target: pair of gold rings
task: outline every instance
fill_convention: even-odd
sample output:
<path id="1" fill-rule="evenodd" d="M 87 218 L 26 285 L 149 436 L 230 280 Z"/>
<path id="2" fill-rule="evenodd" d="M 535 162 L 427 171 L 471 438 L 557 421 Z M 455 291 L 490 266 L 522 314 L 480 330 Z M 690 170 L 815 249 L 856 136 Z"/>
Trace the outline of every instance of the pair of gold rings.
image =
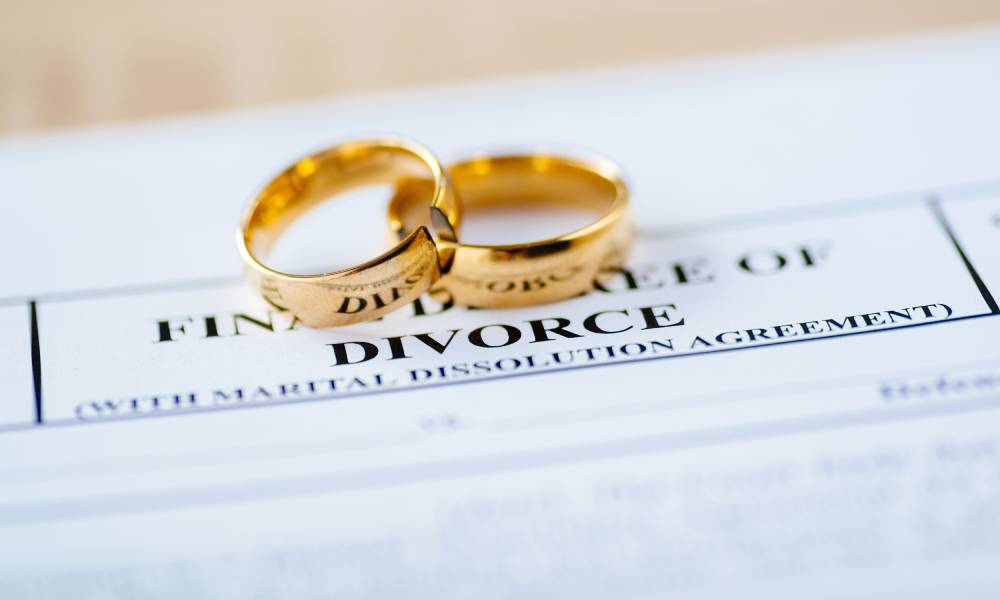
<path id="1" fill-rule="evenodd" d="M 430 151 L 410 140 L 383 138 L 346 142 L 301 159 L 274 178 L 254 198 L 244 213 L 237 241 L 249 281 L 270 304 L 297 317 L 304 324 L 315 327 L 338 326 L 372 320 L 412 302 L 440 279 L 457 303 L 481 308 L 522 306 L 554 301 L 586 293 L 603 272 L 622 265 L 632 241 L 628 192 L 615 164 L 601 159 L 580 159 L 544 154 L 520 154 L 476 157 L 444 168 Z M 359 187 L 391 183 L 394 192 L 388 207 L 388 224 L 396 245 L 380 256 L 347 269 L 317 274 L 294 274 L 277 271 L 263 262 L 284 230 L 307 211 L 328 198 Z M 601 214 L 592 224 L 552 239 L 505 245 L 474 245 L 459 243 L 463 209 L 522 202 L 573 204 Z"/>

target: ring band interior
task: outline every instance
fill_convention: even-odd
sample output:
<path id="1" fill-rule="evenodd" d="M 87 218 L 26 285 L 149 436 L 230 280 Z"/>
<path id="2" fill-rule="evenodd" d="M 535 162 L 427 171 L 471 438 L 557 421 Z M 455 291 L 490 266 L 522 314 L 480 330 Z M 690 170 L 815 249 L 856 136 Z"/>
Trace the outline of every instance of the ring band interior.
<path id="1" fill-rule="evenodd" d="M 335 195 L 366 186 L 417 181 L 426 182 L 415 195 L 414 202 L 419 202 L 425 211 L 432 200 L 435 184 L 435 174 L 423 156 L 405 147 L 367 144 L 362 146 L 342 146 L 300 160 L 271 181 L 258 195 L 251 211 L 247 217 L 243 235 L 248 251 L 257 262 L 269 254 L 277 240 L 292 223 L 311 209 Z"/>
<path id="2" fill-rule="evenodd" d="M 514 156 L 489 159 L 478 159 L 451 166 L 453 180 L 461 183 L 463 201 L 467 207 L 483 207 L 524 203 L 547 203 L 576 206 L 600 213 L 606 212 L 612 205 L 618 194 L 617 186 L 605 176 L 584 165 L 569 160 Z"/>
<path id="3" fill-rule="evenodd" d="M 495 206 L 516 207 L 520 204 L 552 204 L 562 206 L 575 206 L 596 214 L 595 222 L 614 208 L 616 201 L 621 201 L 621 191 L 617 176 L 600 172 L 590 164 L 569 159 L 518 155 L 474 159 L 449 166 L 450 175 L 467 214 L 478 208 L 489 208 Z M 393 217 L 403 222 L 402 235 L 426 222 L 426 211 L 420 201 L 427 193 L 427 182 L 409 182 L 399 190 L 390 205 Z M 462 242 L 464 246 L 475 245 Z"/>

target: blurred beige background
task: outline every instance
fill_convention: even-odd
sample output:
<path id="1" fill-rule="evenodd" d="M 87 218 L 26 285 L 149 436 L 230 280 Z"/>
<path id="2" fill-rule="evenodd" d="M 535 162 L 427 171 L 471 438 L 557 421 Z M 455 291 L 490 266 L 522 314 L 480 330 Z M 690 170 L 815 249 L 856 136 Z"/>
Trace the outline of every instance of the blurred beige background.
<path id="1" fill-rule="evenodd" d="M 0 134 L 328 96 L 344 93 L 486 77 L 761 49 L 1000 22 L 1000 0 L 981 0 L 614 0 L 404 1 L 285 0 L 280 2 L 177 0 L 155 2 L 140 0 L 4 0 L 0 31 Z"/>

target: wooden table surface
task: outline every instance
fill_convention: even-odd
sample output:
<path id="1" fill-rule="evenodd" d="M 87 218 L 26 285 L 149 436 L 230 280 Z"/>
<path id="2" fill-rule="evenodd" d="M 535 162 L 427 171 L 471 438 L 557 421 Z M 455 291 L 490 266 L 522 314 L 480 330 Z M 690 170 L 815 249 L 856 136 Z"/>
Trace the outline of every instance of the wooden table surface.
<path id="1" fill-rule="evenodd" d="M 985 24 L 1000 20 L 999 0 L 694 0 L 508 0 L 485 2 L 439 0 L 434 2 L 314 0 L 286 0 L 268 3 L 243 0 L 129 0 L 6 0 L 0 24 L 0 134 L 331 96 L 347 92 L 415 86 L 429 83 L 753 50 Z"/>

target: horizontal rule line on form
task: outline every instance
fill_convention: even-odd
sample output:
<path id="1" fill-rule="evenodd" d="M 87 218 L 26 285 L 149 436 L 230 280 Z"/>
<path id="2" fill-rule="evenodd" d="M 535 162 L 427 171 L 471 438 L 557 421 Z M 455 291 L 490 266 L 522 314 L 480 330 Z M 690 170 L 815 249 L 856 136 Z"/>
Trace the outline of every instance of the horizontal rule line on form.
<path id="1" fill-rule="evenodd" d="M 541 376 L 570 371 L 638 364 L 654 361 L 687 358 L 708 355 L 768 348 L 798 343 L 816 342 L 862 335 L 875 334 L 999 316 L 990 312 L 911 324 L 849 332 L 810 338 L 789 339 L 762 344 L 723 348 L 676 354 L 667 354 L 643 358 L 576 365 L 486 377 L 445 381 L 434 383 L 404 386 L 360 392 L 340 393 L 306 398 L 190 409 L 180 409 L 158 413 L 149 413 L 125 416 L 97 418 L 84 420 L 67 418 L 46 420 L 42 428 L 33 423 L 0 425 L 0 433 L 9 433 L 28 430 L 39 431 L 50 428 L 119 423 L 158 418 L 179 417 L 248 409 L 256 409 L 293 406 L 315 402 L 340 401 L 372 396 L 404 393 L 460 385 L 489 383 L 532 376 Z"/>
<path id="2" fill-rule="evenodd" d="M 933 189 L 878 195 L 802 208 L 780 208 L 747 213 L 731 217 L 694 222 L 681 226 L 641 231 L 639 236 L 648 239 L 662 239 L 734 227 L 748 227 L 773 224 L 778 219 L 792 221 L 829 215 L 897 208 L 908 208 L 922 204 L 928 196 L 945 196 L 954 194 L 958 197 L 944 198 L 945 204 L 966 199 L 964 194 L 999 190 L 1000 179 L 989 180 L 942 186 Z M 38 303 L 68 301 L 108 297 L 120 297 L 177 291 L 231 287 L 242 284 L 243 278 L 237 274 L 193 279 L 55 292 L 0 298 L 0 306 L 23 304 L 35 299 Z"/>
<path id="3" fill-rule="evenodd" d="M 545 468 L 603 460 L 779 438 L 790 435 L 835 431 L 873 425 L 885 425 L 928 418 L 983 412 L 1000 408 L 1000 398 L 989 398 L 931 406 L 914 406 L 888 411 L 880 409 L 859 410 L 837 415 L 816 415 L 778 421 L 664 434 L 654 434 L 628 439 L 472 458 L 447 459 L 429 463 L 388 466 L 353 472 L 323 473 L 231 484 L 200 485 L 168 491 L 115 493 L 56 500 L 34 500 L 29 503 L 8 505 L 0 509 L 0 526 L 20 526 L 32 522 L 45 523 L 111 515 L 116 516 L 231 504 L 343 492 L 348 492 Z"/>

